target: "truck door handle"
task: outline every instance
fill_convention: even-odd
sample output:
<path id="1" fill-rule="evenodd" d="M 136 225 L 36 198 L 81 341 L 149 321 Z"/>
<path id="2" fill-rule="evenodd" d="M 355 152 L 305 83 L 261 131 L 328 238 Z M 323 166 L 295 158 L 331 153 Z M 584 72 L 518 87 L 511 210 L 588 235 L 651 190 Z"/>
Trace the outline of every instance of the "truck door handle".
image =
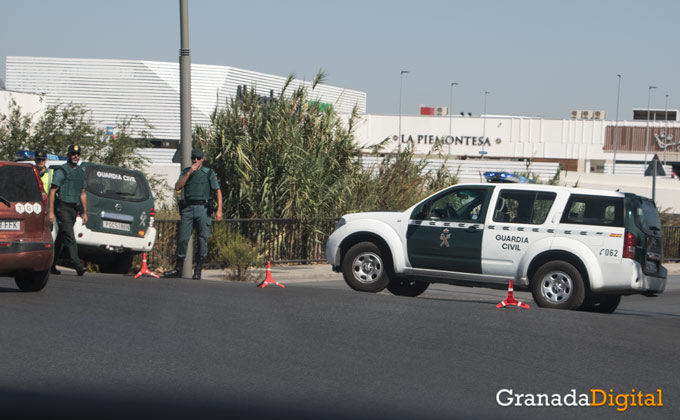
<path id="1" fill-rule="evenodd" d="M 478 232 L 481 231 L 477 228 L 478 227 L 474 225 L 467 228 L 467 232 L 472 233 Z"/>

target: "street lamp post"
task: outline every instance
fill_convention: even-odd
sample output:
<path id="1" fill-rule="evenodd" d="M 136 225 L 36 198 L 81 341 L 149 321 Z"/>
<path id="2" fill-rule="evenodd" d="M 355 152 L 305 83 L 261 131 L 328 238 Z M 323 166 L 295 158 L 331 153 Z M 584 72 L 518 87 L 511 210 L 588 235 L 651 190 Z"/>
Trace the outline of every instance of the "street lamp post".
<path id="1" fill-rule="evenodd" d="M 452 132 L 452 123 L 453 103 L 453 90 L 454 86 L 456 86 L 459 84 L 456 82 L 452 82 L 450 85 L 450 98 L 449 119 L 449 136 L 451 136 Z"/>
<path id="2" fill-rule="evenodd" d="M 617 97 L 616 114 L 616 119 L 614 137 L 614 142 L 613 165 L 613 173 L 615 176 L 616 166 L 616 156 L 618 144 L 618 134 L 619 112 L 619 105 L 620 95 L 621 79 L 622 75 L 617 73 L 618 81 Z"/>
<path id="3" fill-rule="evenodd" d="M 179 59 L 180 77 L 180 124 L 181 168 L 191 167 L 192 135 L 191 76 L 191 64 L 189 42 L 188 0 L 180 0 L 180 55 Z M 182 278 L 191 278 L 192 265 L 194 252 L 194 235 L 192 231 L 189 241 L 181 273 Z M 181 195 L 184 199 L 184 188 Z"/>
<path id="4" fill-rule="evenodd" d="M 451 137 L 452 133 L 452 124 L 453 104 L 453 90 L 454 86 L 456 86 L 459 84 L 456 82 L 451 82 L 450 87 L 450 97 L 449 118 L 449 137 Z M 450 155 L 452 141 L 449 138 L 449 141 L 447 141 L 448 145 L 448 152 Z"/>
<path id="5" fill-rule="evenodd" d="M 399 120 L 398 141 L 398 149 L 400 152 L 401 141 L 402 143 L 401 125 L 402 103 L 402 95 L 403 79 L 403 75 L 408 73 L 408 71 L 406 70 L 402 70 L 400 74 L 400 86 L 399 107 Z"/>
<path id="6" fill-rule="evenodd" d="M 667 158 L 666 152 L 668 141 L 668 100 L 669 94 L 665 94 L 665 120 L 664 141 L 664 165 L 666 165 L 666 156 Z"/>
<path id="7" fill-rule="evenodd" d="M 650 113 L 651 95 L 651 91 L 652 89 L 656 89 L 656 86 L 649 86 L 648 91 L 648 111 L 647 115 L 646 132 L 645 136 L 646 140 L 645 147 L 644 159 L 645 169 L 647 166 L 647 157 L 649 145 L 649 129 Z"/>
<path id="8" fill-rule="evenodd" d="M 484 94 L 484 98 L 483 119 L 483 126 L 482 147 L 482 151 L 484 151 L 485 144 L 486 140 L 485 132 L 486 124 L 486 111 L 487 99 L 487 95 L 491 93 L 490 91 L 485 91 Z M 482 159 L 484 158 L 484 154 L 482 154 Z"/>

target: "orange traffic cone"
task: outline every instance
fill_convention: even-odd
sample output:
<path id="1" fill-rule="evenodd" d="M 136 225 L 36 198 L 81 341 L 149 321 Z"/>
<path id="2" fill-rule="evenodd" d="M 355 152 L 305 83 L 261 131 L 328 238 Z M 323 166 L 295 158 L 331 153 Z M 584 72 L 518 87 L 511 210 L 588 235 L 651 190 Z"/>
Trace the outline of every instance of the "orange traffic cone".
<path id="1" fill-rule="evenodd" d="M 513 285 L 512 279 L 510 279 L 508 289 L 508 293 L 506 299 L 499 303 L 496 307 L 498 308 L 505 307 L 510 305 L 517 306 L 524 308 L 530 308 L 530 306 L 517 300 L 514 298 Z"/>
<path id="2" fill-rule="evenodd" d="M 159 278 L 159 276 L 149 270 L 147 266 L 146 253 L 143 253 L 143 257 L 142 266 L 140 270 L 134 277 L 134 279 L 136 279 L 144 274 L 152 276 L 156 278 Z"/>
<path id="3" fill-rule="evenodd" d="M 285 288 L 286 287 L 282 284 L 274 280 L 271 274 L 270 261 L 268 261 L 267 266 L 266 276 L 264 280 L 265 281 L 263 281 L 256 286 L 264 289 L 267 285 L 271 284 L 279 286 L 283 288 Z"/>

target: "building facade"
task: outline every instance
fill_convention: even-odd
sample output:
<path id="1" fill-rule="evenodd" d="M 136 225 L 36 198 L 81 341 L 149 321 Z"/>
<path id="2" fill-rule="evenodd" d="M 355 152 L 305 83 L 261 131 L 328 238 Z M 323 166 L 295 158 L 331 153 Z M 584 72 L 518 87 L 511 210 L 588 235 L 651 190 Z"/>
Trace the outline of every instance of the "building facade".
<path id="1" fill-rule="evenodd" d="M 390 139 L 385 148 L 386 153 L 411 145 L 417 154 L 440 153 L 452 159 L 518 160 L 559 163 L 563 169 L 570 171 L 614 173 L 614 160 L 618 164 L 617 175 L 628 164 L 631 175 L 642 174 L 646 164 L 656 154 L 667 167 L 676 168 L 680 165 L 680 123 L 674 110 L 670 119 L 667 111 L 654 110 L 652 121 L 640 120 L 645 114 L 637 109 L 632 120 L 618 121 L 607 120 L 604 111 L 574 111 L 570 117 L 562 120 L 528 117 L 487 115 L 483 116 L 452 115 L 443 107 L 430 115 L 366 115 L 366 93 L 319 84 L 310 94 L 311 100 L 332 104 L 339 113 L 348 115 L 356 105 L 361 117 L 354 134 L 357 144 L 368 147 Z M 93 120 L 102 128 L 108 128 L 129 117 L 142 117 L 131 124 L 132 131 L 146 130 L 142 118 L 154 127 L 150 132 L 160 146 L 175 147 L 180 137 L 179 84 L 179 63 L 136 60 L 81 59 L 9 56 L 6 60 L 6 89 L 42 96 L 44 104 L 77 103 L 86 106 L 92 113 Z M 194 125 L 209 125 L 212 111 L 230 103 L 244 86 L 255 89 L 258 95 L 267 97 L 278 96 L 287 78 L 224 66 L 192 64 L 192 116 Z M 309 82 L 295 80 L 291 87 L 310 86 Z M 657 121 L 662 114 L 668 121 Z"/>
<path id="2" fill-rule="evenodd" d="M 27 115 L 34 119 L 41 116 L 45 109 L 45 100 L 43 95 L 30 93 L 20 92 L 8 90 L 0 90 L 0 115 L 8 115 L 14 104 L 20 108 L 23 115 Z"/>
<path id="3" fill-rule="evenodd" d="M 6 60 L 6 85 L 8 90 L 40 94 L 44 95 L 46 104 L 75 103 L 85 105 L 92 113 L 92 118 L 101 128 L 114 127 L 122 120 L 132 117 L 141 117 L 154 127 L 149 133 L 163 146 L 174 146 L 180 140 L 180 111 L 179 102 L 180 84 L 178 63 L 137 60 L 85 59 L 8 56 Z M 255 89 L 258 95 L 267 97 L 279 95 L 288 78 L 225 66 L 191 64 L 192 120 L 194 125 L 209 125 L 210 115 L 215 109 L 227 106 L 244 84 L 249 89 Z M 340 113 L 351 113 L 356 104 L 360 114 L 366 113 L 366 93 L 358 91 L 320 84 L 312 91 L 310 82 L 294 80 L 289 87 L 290 92 L 302 85 L 309 87 L 309 99 L 332 105 Z M 131 129 L 135 131 L 146 130 L 146 125 L 140 120 L 132 122 Z"/>
<path id="4" fill-rule="evenodd" d="M 358 144 L 370 146 L 391 138 L 384 151 L 392 151 L 411 145 L 417 154 L 438 153 L 458 158 L 531 160 L 537 162 L 559 162 L 563 169 L 572 171 L 612 173 L 615 148 L 617 163 L 624 165 L 638 164 L 641 172 L 645 162 L 649 162 L 656 153 L 667 166 L 679 165 L 680 158 L 680 123 L 676 121 L 615 121 L 595 119 L 571 119 L 558 120 L 538 118 L 505 116 L 459 116 L 368 115 L 357 125 L 356 136 Z M 401 125 L 401 142 L 396 131 Z"/>

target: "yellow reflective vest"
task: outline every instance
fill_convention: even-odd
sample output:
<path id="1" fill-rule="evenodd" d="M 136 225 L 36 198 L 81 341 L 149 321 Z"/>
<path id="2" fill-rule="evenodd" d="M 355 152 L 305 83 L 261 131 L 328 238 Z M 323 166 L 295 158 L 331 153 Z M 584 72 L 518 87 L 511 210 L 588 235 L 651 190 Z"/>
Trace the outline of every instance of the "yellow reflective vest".
<path id="1" fill-rule="evenodd" d="M 40 176 L 44 189 L 47 194 L 49 194 L 49 190 L 51 186 L 53 173 L 53 169 L 47 168 L 46 168 L 45 172 Z"/>

